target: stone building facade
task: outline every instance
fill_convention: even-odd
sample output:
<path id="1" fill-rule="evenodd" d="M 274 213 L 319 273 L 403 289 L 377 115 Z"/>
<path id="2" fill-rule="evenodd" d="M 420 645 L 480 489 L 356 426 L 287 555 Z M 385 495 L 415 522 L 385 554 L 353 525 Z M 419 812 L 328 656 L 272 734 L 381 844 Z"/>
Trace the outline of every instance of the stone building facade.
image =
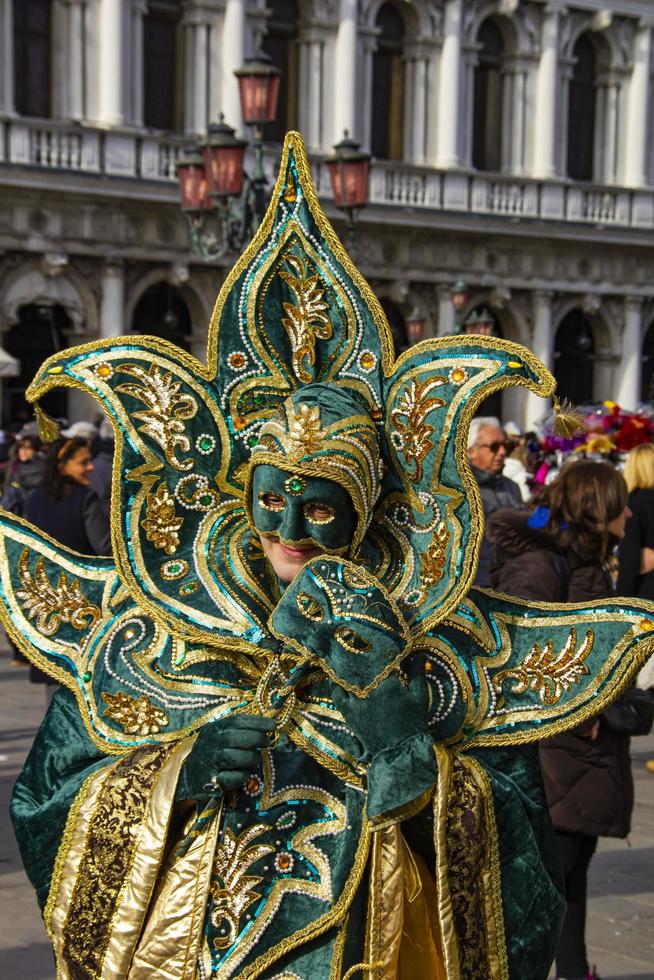
<path id="1" fill-rule="evenodd" d="M 378 293 L 400 337 L 409 312 L 418 309 L 431 335 L 457 330 L 450 292 L 454 281 L 464 278 L 470 289 L 467 313 L 487 307 L 500 335 L 527 344 L 554 369 L 563 392 L 579 400 L 613 398 L 627 408 L 654 394 L 654 192 L 652 44 L 654 5 L 646 0 L 422 0 L 5 0 L 0 0 L 0 332 L 4 349 L 0 372 L 18 362 L 17 375 L 3 379 L 3 421 L 21 411 L 21 391 L 42 358 L 60 347 L 114 334 L 154 332 L 178 341 L 202 359 L 213 302 L 232 258 L 205 264 L 192 252 L 186 220 L 180 210 L 174 162 L 222 111 L 228 123 L 243 132 L 235 71 L 260 42 L 285 72 L 278 121 L 267 133 L 266 167 L 272 180 L 284 129 L 300 128 L 312 156 L 318 192 L 338 231 L 343 219 L 333 207 L 325 159 L 346 130 L 375 155 L 370 174 L 370 204 L 360 213 L 356 235 L 357 262 Z M 543 407 L 517 392 L 506 392 L 501 409 L 504 416 L 530 425 Z M 64 393 L 52 409 L 75 417 L 89 412 L 79 395 Z"/>

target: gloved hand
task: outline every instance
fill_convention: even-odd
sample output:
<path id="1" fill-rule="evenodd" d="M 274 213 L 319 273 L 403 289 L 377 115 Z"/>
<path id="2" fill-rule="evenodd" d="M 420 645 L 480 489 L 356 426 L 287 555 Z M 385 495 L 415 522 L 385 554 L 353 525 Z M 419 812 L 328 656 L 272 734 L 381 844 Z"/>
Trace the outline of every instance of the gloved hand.
<path id="1" fill-rule="evenodd" d="M 432 738 L 427 728 L 427 697 L 424 679 L 416 678 L 410 689 L 403 686 L 397 674 L 392 673 L 365 697 L 357 697 L 335 686 L 332 692 L 333 700 L 343 716 L 347 725 L 356 735 L 363 747 L 362 761 L 367 763 L 367 816 L 373 825 L 389 819 L 404 819 L 424 806 L 437 779 L 437 769 Z"/>
<path id="2" fill-rule="evenodd" d="M 187 800 L 200 801 L 209 799 L 218 789 L 227 790 L 241 786 L 258 766 L 260 759 L 260 750 L 270 744 L 270 737 L 276 728 L 274 719 L 258 716 L 238 714 L 229 716 L 207 724 L 200 729 L 197 739 L 182 768 L 176 795 L 177 800 Z"/>
<path id="3" fill-rule="evenodd" d="M 426 699 L 419 697 L 419 685 L 415 683 L 408 688 L 403 685 L 396 673 L 392 673 L 364 698 L 348 693 L 338 686 L 333 686 L 332 697 L 337 707 L 341 712 L 347 725 L 355 734 L 364 748 L 363 761 L 368 761 L 380 752 L 416 735 L 427 734 Z"/>

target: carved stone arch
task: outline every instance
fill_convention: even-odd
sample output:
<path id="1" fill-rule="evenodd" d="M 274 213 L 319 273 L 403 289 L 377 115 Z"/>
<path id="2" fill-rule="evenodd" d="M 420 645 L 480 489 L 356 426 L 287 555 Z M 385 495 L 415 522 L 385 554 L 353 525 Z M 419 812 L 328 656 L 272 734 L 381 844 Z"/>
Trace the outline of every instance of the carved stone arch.
<path id="1" fill-rule="evenodd" d="M 610 53 L 610 62 L 606 65 L 602 64 L 602 67 L 620 70 L 626 70 L 630 68 L 633 61 L 633 47 L 635 27 L 635 22 L 631 19 L 614 17 L 609 27 L 600 33 Z"/>
<path id="2" fill-rule="evenodd" d="M 390 3 L 394 6 L 404 23 L 407 37 L 417 36 L 420 32 L 420 19 L 416 10 L 417 4 L 412 0 L 408 2 L 399 2 L 399 0 L 370 0 L 360 6 L 359 22 L 360 26 L 370 31 L 375 31 L 377 18 L 380 10 L 386 3 Z"/>
<path id="3" fill-rule="evenodd" d="M 593 29 L 593 20 L 591 16 L 576 14 L 566 18 L 568 30 L 562 32 L 561 47 L 561 55 L 563 59 L 573 59 L 575 47 L 581 36 L 586 34 L 594 48 L 597 58 L 597 69 L 607 69 L 611 67 L 613 60 L 613 49 L 607 38 L 607 31 L 603 30 Z"/>
<path id="4" fill-rule="evenodd" d="M 67 264 L 67 260 L 56 263 L 46 257 L 40 260 L 35 258 L 22 264 L 8 274 L 0 301 L 0 325 L 8 326 L 18 321 L 18 308 L 32 304 L 57 305 L 62 307 L 70 319 L 75 333 L 81 336 L 98 333 L 99 315 L 95 297 L 86 280 Z"/>
<path id="5" fill-rule="evenodd" d="M 507 54 L 518 54 L 520 34 L 513 16 L 508 16 L 503 12 L 501 0 L 492 0 L 470 10 L 464 19 L 463 30 L 464 44 L 473 48 L 477 46 L 480 27 L 491 17 L 501 32 Z"/>
<path id="6" fill-rule="evenodd" d="M 581 295 L 577 294 L 566 298 L 557 304 L 554 319 L 554 335 L 565 318 L 576 309 L 581 309 L 586 316 L 592 329 L 596 352 L 610 356 L 617 356 L 620 352 L 620 331 L 611 330 L 611 322 L 616 323 L 616 317 L 607 310 L 601 297 L 592 295 Z"/>

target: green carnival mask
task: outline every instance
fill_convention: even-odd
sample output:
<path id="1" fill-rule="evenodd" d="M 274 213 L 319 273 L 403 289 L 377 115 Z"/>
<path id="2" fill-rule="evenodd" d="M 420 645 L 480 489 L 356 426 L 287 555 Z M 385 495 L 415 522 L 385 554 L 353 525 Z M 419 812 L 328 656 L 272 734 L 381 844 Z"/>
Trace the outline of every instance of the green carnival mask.
<path id="1" fill-rule="evenodd" d="M 357 520 L 353 504 L 346 490 L 332 480 L 316 477 L 289 474 L 271 465 L 261 464 L 254 467 L 252 483 L 252 512 L 254 525 L 258 531 L 266 535 L 276 534 L 286 544 L 297 544 L 311 541 L 327 551 L 341 553 L 348 549 L 352 543 Z"/>

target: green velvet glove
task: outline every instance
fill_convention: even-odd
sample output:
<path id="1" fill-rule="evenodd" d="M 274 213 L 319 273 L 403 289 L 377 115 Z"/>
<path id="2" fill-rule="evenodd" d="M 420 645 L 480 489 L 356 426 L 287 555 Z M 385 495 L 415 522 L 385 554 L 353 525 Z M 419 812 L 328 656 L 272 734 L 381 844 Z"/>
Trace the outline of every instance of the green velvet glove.
<path id="1" fill-rule="evenodd" d="M 200 729 L 197 739 L 182 768 L 176 794 L 177 800 L 187 800 L 200 801 L 207 800 L 221 790 L 233 789 L 242 786 L 252 772 L 258 768 L 260 761 L 260 750 L 270 744 L 270 736 L 275 730 L 275 720 L 265 717 L 239 714 L 226 717 L 205 725 Z"/>
<path id="2" fill-rule="evenodd" d="M 368 762 L 367 784 L 368 788 L 367 813 L 372 824 L 394 818 L 402 819 L 419 809 L 421 798 L 435 785 L 437 773 L 433 742 L 427 727 L 427 700 L 424 678 L 415 678 L 410 689 L 403 686 L 396 674 L 391 674 L 363 699 L 335 687 L 332 696 L 346 723 L 362 744 L 364 751 L 362 761 Z"/>

